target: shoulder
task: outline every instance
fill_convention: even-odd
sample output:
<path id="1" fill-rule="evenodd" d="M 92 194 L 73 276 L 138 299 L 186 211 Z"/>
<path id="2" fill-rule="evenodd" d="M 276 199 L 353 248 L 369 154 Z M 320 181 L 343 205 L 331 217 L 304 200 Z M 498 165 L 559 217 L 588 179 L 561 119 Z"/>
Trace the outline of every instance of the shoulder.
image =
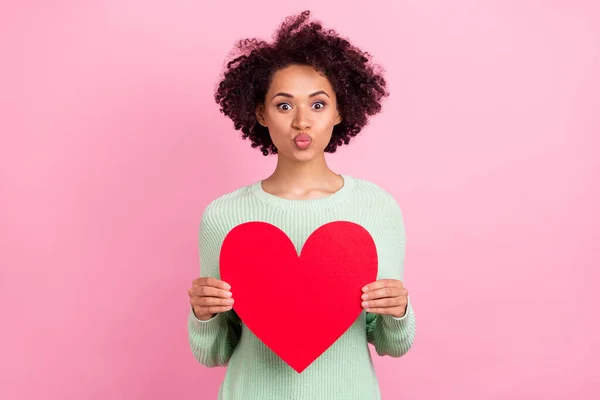
<path id="1" fill-rule="evenodd" d="M 212 221 L 230 213 L 244 208 L 252 195 L 251 191 L 253 184 L 249 184 L 239 188 L 220 195 L 209 202 L 202 212 L 202 220 L 204 223 Z"/>
<path id="2" fill-rule="evenodd" d="M 361 203 L 373 207 L 385 212 L 401 213 L 400 205 L 395 196 L 390 191 L 379 184 L 371 181 L 351 176 L 350 177 L 353 181 L 354 188 L 353 193 Z"/>
<path id="3" fill-rule="evenodd" d="M 398 245 L 398 239 L 402 242 L 405 240 L 405 221 L 401 207 L 393 193 L 388 189 L 374 182 L 357 178 L 353 178 L 354 188 L 352 192 L 355 197 L 353 204 L 354 208 L 359 210 L 365 217 L 365 226 L 369 226 L 373 233 L 377 233 L 380 243 L 387 243 L 391 241 L 393 243 L 393 247 Z"/>

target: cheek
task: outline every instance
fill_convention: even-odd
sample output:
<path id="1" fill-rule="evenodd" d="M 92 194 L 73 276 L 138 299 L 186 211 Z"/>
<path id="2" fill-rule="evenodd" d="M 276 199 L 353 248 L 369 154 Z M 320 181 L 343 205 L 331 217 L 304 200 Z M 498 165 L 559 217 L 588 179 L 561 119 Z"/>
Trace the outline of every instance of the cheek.
<path id="1" fill-rule="evenodd" d="M 283 146 L 286 140 L 288 131 L 287 126 L 288 126 L 286 122 L 283 118 L 279 117 L 279 118 L 276 117 L 269 120 L 269 133 L 271 140 L 275 145 L 275 146 L 279 148 Z"/>
<path id="2" fill-rule="evenodd" d="M 328 111 L 323 112 L 319 119 L 321 124 L 326 125 L 330 127 L 332 127 L 336 124 L 338 115 L 337 111 L 334 107 L 330 107 L 326 110 Z"/>
<path id="3" fill-rule="evenodd" d="M 269 108 L 266 113 L 267 122 L 270 127 L 272 126 L 277 129 L 280 130 L 282 125 L 284 124 L 287 116 L 271 108 Z"/>
<path id="4" fill-rule="evenodd" d="M 276 137 L 280 137 L 285 134 L 287 125 L 287 123 L 284 118 L 279 117 L 279 118 L 276 117 L 271 119 L 269 122 L 269 129 L 271 136 Z"/>
<path id="5" fill-rule="evenodd" d="M 314 128 L 319 132 L 321 136 L 325 136 L 329 137 L 332 133 L 334 127 L 336 123 L 336 115 L 324 115 L 316 120 L 315 119 L 315 124 Z"/>

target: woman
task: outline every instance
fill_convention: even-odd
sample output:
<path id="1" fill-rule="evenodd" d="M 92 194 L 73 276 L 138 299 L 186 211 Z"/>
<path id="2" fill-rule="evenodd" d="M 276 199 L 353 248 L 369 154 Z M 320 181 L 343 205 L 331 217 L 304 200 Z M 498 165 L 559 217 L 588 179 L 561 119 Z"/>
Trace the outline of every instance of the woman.
<path id="1" fill-rule="evenodd" d="M 332 31 L 323 29 L 319 22 L 308 22 L 309 12 L 305 12 L 282 23 L 272 44 L 254 39 L 239 41 L 241 55 L 229 62 L 215 96 L 222 112 L 233 120 L 235 128 L 265 155 L 277 155 L 277 167 L 268 178 L 219 197 L 208 205 L 202 216 L 200 238 L 201 278 L 195 279 L 189 292 L 191 308 L 188 321 L 190 347 L 198 361 L 207 367 L 229 366 L 218 397 L 223 400 L 315 399 L 332 400 L 372 400 L 381 398 L 367 343 L 371 343 L 379 355 L 400 357 L 412 347 L 415 330 L 414 314 L 403 284 L 405 235 L 401 211 L 393 197 L 375 184 L 351 176 L 334 173 L 327 165 L 325 155 L 348 143 L 366 124 L 369 117 L 381 111 L 381 101 L 387 94 L 385 80 L 369 61 L 369 56 Z M 283 230 L 299 246 L 317 227 L 335 220 L 353 221 L 367 228 L 376 243 L 379 267 L 377 280 L 363 288 L 362 300 L 363 312 L 350 328 L 324 353 L 299 375 L 257 338 L 243 323 L 232 309 L 236 290 L 220 279 L 218 260 L 220 247 L 226 234 L 238 224 L 257 220 L 271 223 Z M 326 321 L 305 321 L 317 328 Z M 264 313 L 270 313 L 266 303 Z"/>

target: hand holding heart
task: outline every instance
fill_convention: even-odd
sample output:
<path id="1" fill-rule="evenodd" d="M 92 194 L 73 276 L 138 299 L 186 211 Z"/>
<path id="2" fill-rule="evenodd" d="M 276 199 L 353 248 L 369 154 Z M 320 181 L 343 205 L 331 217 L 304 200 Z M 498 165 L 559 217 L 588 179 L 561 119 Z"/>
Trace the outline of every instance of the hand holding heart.
<path id="1" fill-rule="evenodd" d="M 408 291 L 403 287 L 403 283 L 399 280 L 391 279 L 382 279 L 367 285 L 363 287 L 362 304 L 363 308 L 368 312 L 376 314 L 385 314 L 390 315 L 396 318 L 400 318 L 405 315 L 408 303 Z"/>
<path id="2" fill-rule="evenodd" d="M 232 294 L 230 291 L 230 285 L 220 280 L 210 277 L 202 277 L 194 280 L 192 288 L 189 289 L 188 294 L 190 298 L 190 303 L 197 318 L 201 320 L 208 320 L 218 313 L 228 311 L 232 309 L 233 301 Z"/>
<path id="3" fill-rule="evenodd" d="M 232 309 L 233 302 L 231 288 L 227 283 L 210 277 L 204 277 L 193 280 L 193 287 L 189 289 L 188 293 L 192 307 L 197 318 L 201 320 L 208 320 L 218 313 L 227 311 Z M 376 314 L 386 314 L 391 315 L 397 318 L 401 318 L 405 314 L 408 302 L 408 291 L 403 287 L 403 283 L 399 280 L 389 279 L 382 279 L 368 285 L 363 288 L 362 303 L 363 308 L 368 312 Z"/>

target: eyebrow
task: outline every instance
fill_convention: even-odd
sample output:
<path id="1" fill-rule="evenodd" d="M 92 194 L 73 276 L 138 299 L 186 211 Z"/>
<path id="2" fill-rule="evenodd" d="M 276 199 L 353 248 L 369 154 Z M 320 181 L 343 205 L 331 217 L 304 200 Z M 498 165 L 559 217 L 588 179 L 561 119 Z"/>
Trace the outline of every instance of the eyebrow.
<path id="1" fill-rule="evenodd" d="M 293 98 L 294 96 L 288 93 L 282 92 L 280 92 L 276 94 L 271 98 L 274 98 L 278 96 L 288 97 L 289 98 Z M 308 96 L 310 97 L 314 97 L 318 95 L 322 94 L 328 97 L 330 97 L 325 91 L 321 90 L 318 91 L 313 93 Z"/>

